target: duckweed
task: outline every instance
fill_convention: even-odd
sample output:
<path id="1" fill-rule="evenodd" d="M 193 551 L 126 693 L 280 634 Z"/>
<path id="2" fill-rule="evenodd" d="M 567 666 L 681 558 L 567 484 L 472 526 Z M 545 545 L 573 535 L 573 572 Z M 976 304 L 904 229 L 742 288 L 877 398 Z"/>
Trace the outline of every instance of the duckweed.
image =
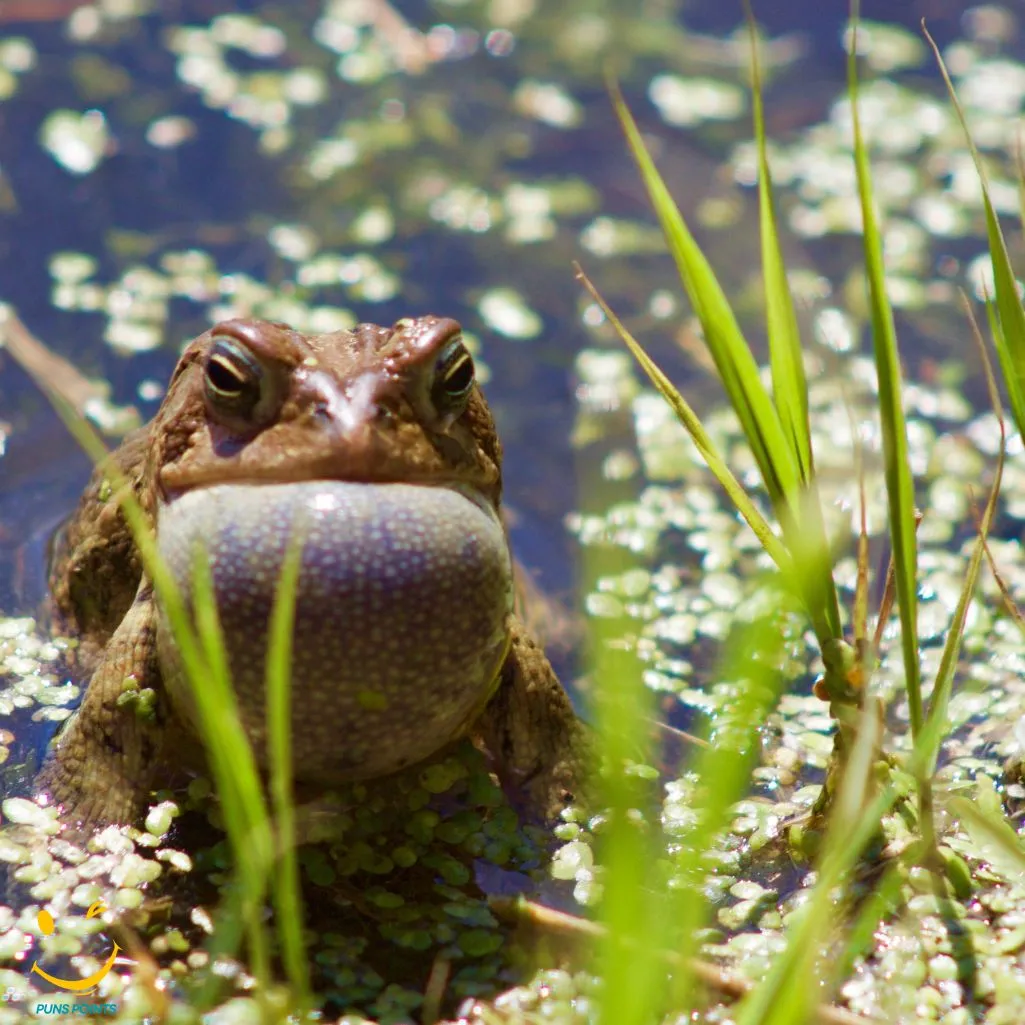
<path id="1" fill-rule="evenodd" d="M 278 261 L 275 275 L 243 271 L 226 246 L 207 251 L 208 224 L 172 239 L 124 232 L 104 240 L 104 253 L 59 252 L 49 260 L 53 303 L 76 325 L 96 324 L 117 366 L 142 367 L 147 353 L 179 344 L 178 313 L 200 324 L 233 315 L 281 317 L 308 331 L 351 326 L 370 304 L 424 297 L 399 274 L 419 232 L 442 229 L 473 269 L 501 267 L 501 274 L 457 283 L 467 320 L 488 329 L 483 352 L 490 360 L 506 339 L 546 352 L 548 327 L 580 332 L 588 346 L 574 358 L 578 419 L 573 438 L 584 463 L 595 446 L 617 445 L 600 463 L 603 479 L 625 485 L 603 509 L 595 502 L 568 521 L 581 545 L 629 552 L 634 568 L 595 582 L 584 603 L 593 616 L 631 617 L 646 682 L 674 711 L 701 725 L 727 716 L 736 689 L 715 678 L 710 654 L 734 617 L 779 601 L 755 580 L 764 565 L 658 396 L 646 388 L 591 306 L 557 321 L 570 273 L 548 273 L 584 250 L 662 331 L 689 331 L 667 274 L 649 258 L 664 251 L 661 237 L 646 220 L 607 216 L 597 189 L 579 178 L 545 179 L 494 165 L 501 138 L 523 165 L 544 154 L 548 130 L 572 144 L 591 111 L 577 86 L 591 88 L 611 19 L 589 10 L 568 29 L 542 10 L 484 33 L 437 25 L 429 37 L 453 68 L 477 47 L 497 62 L 529 52 L 545 72 L 517 70 L 495 105 L 518 119 L 480 147 L 438 95 L 440 78 L 397 75 L 399 56 L 355 3 L 323 3 L 312 26 L 276 17 L 276 7 L 174 28 L 165 39 L 178 77 L 200 103 L 254 138 L 253 166 L 273 152 L 307 201 L 284 221 L 261 216 L 233 230 L 253 263 Z M 400 793 L 398 825 L 380 845 L 390 804 L 362 787 L 352 789 L 348 813 L 337 813 L 337 847 L 302 847 L 299 862 L 323 903 L 360 923 L 358 900 L 398 915 L 378 931 L 407 951 L 447 947 L 463 958 L 485 958 L 501 948 L 502 935 L 473 891 L 469 859 L 483 856 L 526 872 L 542 860 L 534 838 L 517 823 L 485 768 L 458 771 L 446 760 Z M 986 282 L 978 191 L 947 107 L 900 72 L 922 63 L 918 38 L 876 22 L 861 37 L 867 63 L 881 75 L 863 88 L 864 113 L 880 157 L 877 176 L 893 293 L 912 326 L 958 323 L 948 306 L 956 284 L 980 294 Z M 771 850 L 781 822 L 814 804 L 831 746 L 829 717 L 806 689 L 818 667 L 800 629 L 787 622 L 794 689 L 767 722 L 751 799 L 734 809 L 729 831 L 706 859 L 711 893 L 728 936 L 709 935 L 706 953 L 753 977 L 767 970 L 786 924 L 807 895 L 808 877 L 779 900 L 752 852 Z M 925 382 L 907 390 L 913 463 L 926 476 L 921 590 L 923 661 L 934 666 L 963 570 L 967 485 L 982 481 L 995 451 L 996 423 L 971 408 L 963 382 L 943 383 L 956 361 L 940 350 Z M 146 819 L 150 837 L 104 829 L 81 850 L 59 838 L 53 813 L 19 797 L 4 802 L 0 855 L 19 884 L 76 902 L 106 894 L 113 906 L 139 909 L 175 875 L 196 878 L 228 868 L 223 848 L 208 846 L 190 858 L 158 840 L 179 826 L 163 802 Z M 857 502 L 851 443 L 864 442 L 870 533 L 878 546 L 883 528 L 871 369 L 860 353 L 860 314 L 843 308 L 845 283 L 815 274 L 810 284 L 812 424 L 833 537 L 849 537 Z M 909 874 L 907 903 L 885 922 L 843 995 L 854 1009 L 884 1020 L 923 1015 L 964 1021 L 961 963 L 925 881 Z M 969 782 L 1021 747 L 1009 725 L 1021 711 L 1022 642 L 999 612 L 996 588 L 985 584 L 985 602 L 971 617 L 945 757 Z M 745 94 L 723 70 L 727 44 L 699 40 L 656 13 L 650 42 L 621 39 L 624 81 L 638 60 L 657 111 L 667 125 L 708 124 L 742 137 Z M 993 169 L 997 207 L 1014 210 L 1012 127 L 1022 95 L 1022 68 L 1001 54 L 1015 36 L 993 5 L 965 12 L 965 38 L 946 53 Z M 838 100 L 825 118 L 772 148 L 773 176 L 786 187 L 791 228 L 805 238 L 857 231 L 847 140 L 849 109 Z M 992 1022 L 1023 1020 L 1025 989 L 1013 960 L 1021 947 L 1021 893 L 985 860 L 978 840 L 955 832 L 947 841 L 970 870 L 978 905 L 956 905 L 977 941 L 977 992 Z M 120 145 L 171 148 L 208 144 L 206 121 L 169 108 L 131 123 L 115 98 L 101 111 L 71 95 L 42 122 L 41 143 L 83 187 Z M 0 621 L 0 713 L 20 727 L 23 716 L 63 713 L 77 695 L 58 670 L 60 655 L 25 617 Z M 364 942 L 320 931 L 310 960 L 326 967 L 323 989 L 336 1003 L 398 1018 L 418 1006 L 419 995 L 367 967 Z M 471 999 L 461 1009 L 469 1022 L 588 1020 L 597 983 L 590 976 L 545 972 L 488 1004 Z M 585 905 L 601 899 L 601 874 L 589 841 L 603 821 L 570 810 L 556 832 L 561 845 L 550 868 Z M 66 23 L 75 46 L 106 46 L 141 16 L 143 4 L 81 6 Z M 8 36 L 0 45 L 0 92 L 17 102 L 21 79 L 47 60 L 29 42 Z M 185 953 L 191 936 L 214 931 L 216 898 L 205 893 L 186 921 L 150 941 L 165 953 Z M 668 844 L 691 828 L 687 780 L 668 781 L 659 811 Z M 732 414 L 716 414 L 710 390 L 695 388 L 712 432 L 743 470 L 748 464 Z M 1020 439 L 1012 439 L 1001 513 L 1011 524 L 1025 520 Z M 0 917 L 0 956 L 13 961 L 31 949 L 29 906 L 19 919 Z M 453 973 L 459 995 L 494 994 L 500 974 L 492 960 Z M 1025 564 L 1017 541 L 993 539 L 992 550 L 1013 594 L 1024 590 Z M 209 1022 L 256 1021 L 260 1005 L 245 993 L 209 1013 Z M 98 400 L 89 415 L 109 433 L 129 428 L 132 411 Z M 745 189 L 754 181 L 752 148 L 726 142 L 733 178 Z M 887 635 L 877 685 L 888 700 L 901 684 Z M 967 238 L 967 257 L 934 259 L 934 238 Z M 896 815 L 884 824 L 888 844 L 902 850 L 914 835 Z M 144 986 L 123 993 L 123 1014 L 150 1014 Z M 420 899 L 401 873 L 423 873 L 441 906 Z M 238 962 L 222 958 L 214 969 L 234 986 L 250 985 Z M 310 126 L 342 88 L 347 116 Z M 209 801 L 209 783 L 196 781 L 187 792 L 193 815 Z M 27 993 L 21 973 L 5 971 L 0 989 Z M 674 46 L 682 66 L 651 73 Z M 465 818 L 448 806 L 464 799 L 480 810 Z M 693 67 L 696 44 L 719 61 Z M 849 599 L 855 580 L 851 561 L 841 575 Z M 458 12 L 470 22 L 481 12 L 471 3 Z M 662 133 L 671 157 L 680 136 Z M 152 379 L 139 398 L 158 399 Z M 171 1016 L 191 1017 L 176 999 Z"/>

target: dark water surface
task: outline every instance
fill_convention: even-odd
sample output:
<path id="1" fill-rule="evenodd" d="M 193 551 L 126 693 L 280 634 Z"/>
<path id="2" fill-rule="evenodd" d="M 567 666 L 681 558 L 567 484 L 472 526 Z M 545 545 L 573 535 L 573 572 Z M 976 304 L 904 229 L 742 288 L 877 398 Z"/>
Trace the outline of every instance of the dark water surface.
<path id="1" fill-rule="evenodd" d="M 251 11 L 307 41 L 268 61 L 233 50 L 230 62 L 240 70 L 318 64 L 330 73 L 330 53 L 310 45 L 308 28 L 321 12 L 321 3 L 268 4 L 183 0 L 152 14 L 109 23 L 88 44 L 69 44 L 63 21 L 33 20 L 30 4 L 0 5 L 0 37 L 25 36 L 36 46 L 38 62 L 0 113 L 0 161 L 10 199 L 0 217 L 0 297 L 14 305 L 34 332 L 89 375 L 110 380 L 116 404 L 136 404 L 145 419 L 157 403 L 138 398 L 139 382 L 166 380 L 181 341 L 206 325 L 201 308 L 173 299 L 159 350 L 126 358 L 103 345 L 104 316 L 54 309 L 48 263 L 56 250 L 91 253 L 99 260 L 98 281 L 111 281 L 137 258 L 118 251 L 133 243 L 142 262 L 152 267 L 167 250 L 200 247 L 214 254 L 220 271 L 274 281 L 283 265 L 266 244 L 266 228 L 276 220 L 314 223 L 327 250 L 345 240 L 346 226 L 367 200 L 399 207 L 395 236 L 377 251 L 404 280 L 396 297 L 368 304 L 327 288 L 317 301 L 346 307 L 360 319 L 380 321 L 429 310 L 456 316 L 475 332 L 482 329 L 471 300 L 490 284 L 512 284 L 542 314 L 543 329 L 534 341 L 518 344 L 485 334 L 483 355 L 494 373 L 488 388 L 507 448 L 506 471 L 517 549 L 556 594 L 572 597 L 572 555 L 561 521 L 575 501 L 569 434 L 573 417 L 571 362 L 583 339 L 576 314 L 581 298 L 569 265 L 582 217 L 562 218 L 554 240 L 515 247 L 493 236 L 470 236 L 402 212 L 398 199 L 419 165 L 496 193 L 510 182 L 580 178 L 599 190 L 591 212 L 643 216 L 644 202 L 618 135 L 595 67 L 574 66 L 558 55 L 558 40 L 572 38 L 574 19 L 608 17 L 614 25 L 638 17 L 637 4 L 569 4 L 528 18 L 510 56 L 490 57 L 481 43 L 488 23 L 483 5 L 397 4 L 419 29 L 448 22 L 469 32 L 466 57 L 440 63 L 418 78 L 391 75 L 370 86 L 332 84 L 329 101 L 293 113 L 297 144 L 270 159 L 260 154 L 253 129 L 209 107 L 175 76 L 175 60 L 164 44 L 169 27 L 206 24 L 224 12 Z M 10 424 L 0 468 L 0 609 L 31 610 L 40 596 L 42 541 L 71 506 L 88 468 L 21 371 L 0 356 L 0 416 Z M 414 105 L 427 94 L 462 139 L 376 155 L 326 188 L 295 187 L 297 155 L 340 118 L 373 116 L 387 101 Z M 758 13 L 771 34 L 796 33 L 807 48 L 802 73 L 784 76 L 778 88 L 810 117 L 836 92 L 841 69 L 838 42 L 845 5 L 804 2 L 762 4 Z M 110 130 L 109 154 L 90 175 L 77 176 L 62 167 L 39 145 L 39 127 L 51 109 L 103 110 Z M 581 103 L 581 125 L 567 133 L 510 111 L 509 92 L 526 75 L 561 83 Z M 716 143 L 695 154 L 699 136 L 663 129 L 680 190 L 706 192 Z M 959 32 L 959 4 L 924 2 L 866 5 L 866 14 L 914 26 L 924 14 L 940 38 Z M 731 4 L 693 3 L 677 13 L 657 4 L 644 16 L 719 35 L 736 29 L 740 12 Z M 146 143 L 145 128 L 156 117 L 174 114 L 194 119 L 195 138 L 164 151 Z M 656 60 L 641 47 L 622 73 L 627 92 L 648 129 L 659 130 L 641 93 Z M 818 79 L 817 97 L 799 96 L 802 74 Z M 44 18 L 62 10 L 54 3 L 36 8 Z M 631 280 L 613 290 L 629 297 Z"/>
<path id="2" fill-rule="evenodd" d="M 629 435 L 574 453 L 574 357 L 587 340 L 571 260 L 581 258 L 620 309 L 641 311 L 658 285 L 676 286 L 656 240 L 600 260 L 581 246 L 581 230 L 601 214 L 650 224 L 646 202 L 618 132 L 601 78 L 602 60 L 573 50 L 587 33 L 604 32 L 617 43 L 605 48 L 642 125 L 659 147 L 660 163 L 687 212 L 718 193 L 749 205 L 734 229 L 709 241 L 727 286 L 745 281 L 755 268 L 756 228 L 748 193 L 739 193 L 715 170 L 733 142 L 750 134 L 746 116 L 691 132 L 665 127 L 644 94 L 652 76 L 666 70 L 739 80 L 700 32 L 722 37 L 739 27 L 739 4 L 512 3 L 501 16 L 482 3 L 397 3 L 391 12 L 450 45 L 449 57 L 413 75 L 387 69 L 371 81 L 343 81 L 333 72 L 338 55 L 311 39 L 311 28 L 331 5 L 312 0 L 287 4 L 181 0 L 149 13 L 103 22 L 88 41 L 70 43 L 61 5 L 0 4 L 0 41 L 23 36 L 36 48 L 36 62 L 0 109 L 0 160 L 4 199 L 0 213 L 0 298 L 14 306 L 33 332 L 88 376 L 110 382 L 112 403 L 151 417 L 182 342 L 207 327 L 223 275 L 242 275 L 278 288 L 303 308 L 328 306 L 355 319 L 387 323 L 403 315 L 431 312 L 454 316 L 481 339 L 490 397 L 505 445 L 507 492 L 515 550 L 545 588 L 571 606 L 574 602 L 574 549 L 563 517 L 578 504 L 604 504 L 617 486 L 580 498 L 576 483 L 595 480 L 602 455 Z M 43 597 L 45 541 L 75 501 L 89 468 L 24 373 L 0 352 L 0 412 L 5 440 L 0 463 L 0 612 L 33 612 Z M 242 75 L 306 67 L 320 74 L 326 95 L 312 106 L 291 106 L 291 143 L 270 155 L 260 149 L 259 130 L 211 106 L 181 75 L 167 41 L 181 25 L 205 29 L 229 12 L 249 12 L 282 31 L 281 53 L 260 57 L 235 44 L 222 50 L 228 66 Z M 150 325 L 162 344 L 131 355 L 104 343 L 107 314 L 55 308 L 49 261 L 60 250 L 91 254 L 106 303 L 125 302 L 111 288 L 132 265 L 160 270 L 165 256 L 200 249 L 215 266 L 200 302 L 173 295 Z M 841 88 L 843 3 L 800 2 L 756 4 L 769 34 L 801 55 L 778 72 L 769 95 L 772 130 L 783 139 L 822 117 Z M 389 297 L 371 302 L 358 286 L 295 287 L 295 266 L 267 241 L 277 223 L 308 225 L 317 235 L 317 252 L 351 257 L 369 253 L 398 283 Z M 57 108 L 102 112 L 109 135 L 104 157 L 88 175 L 71 173 L 40 145 L 40 128 Z M 525 244 L 507 236 L 501 201 L 517 186 L 570 188 L 578 198 L 551 219 L 549 232 Z M 866 4 L 865 14 L 914 28 L 925 15 L 941 42 L 963 32 L 961 4 L 924 1 Z M 478 304 L 488 289 L 514 288 L 540 319 L 529 340 L 504 337 L 483 322 Z M 351 165 L 318 182 L 305 169 L 320 140 L 355 122 L 366 140 Z M 531 81 L 556 86 L 575 109 L 571 126 L 559 125 L 559 103 L 544 117 L 524 114 L 523 91 Z M 391 210 L 395 231 L 381 243 L 354 238 L 354 221 L 368 207 Z M 189 119 L 191 136 L 177 147 L 157 148 L 146 136 L 155 120 L 172 116 Z M 466 230 L 463 213 L 438 213 L 447 198 L 449 206 L 489 212 L 491 230 Z M 675 372 L 686 373 L 662 328 L 647 339 Z M 389 55 L 373 29 L 362 28 L 358 52 Z M 794 247 L 799 263 L 831 258 L 832 246 Z"/>

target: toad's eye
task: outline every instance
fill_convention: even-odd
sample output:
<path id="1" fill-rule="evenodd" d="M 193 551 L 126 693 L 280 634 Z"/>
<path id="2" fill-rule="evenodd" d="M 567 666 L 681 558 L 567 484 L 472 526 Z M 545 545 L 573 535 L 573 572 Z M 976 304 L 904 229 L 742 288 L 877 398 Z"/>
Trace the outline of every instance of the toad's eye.
<path id="1" fill-rule="evenodd" d="M 465 407 L 475 382 L 475 370 L 472 358 L 461 338 L 455 337 L 444 346 L 437 357 L 434 368 L 434 376 L 431 388 L 431 398 L 437 412 L 453 417 L 458 416 Z"/>
<path id="2" fill-rule="evenodd" d="M 208 402 L 214 410 L 228 415 L 233 418 L 249 422 L 260 422 L 263 418 L 259 415 L 266 405 L 267 393 L 267 374 L 264 367 L 246 348 L 230 337 L 215 336 L 205 366 L 205 389 Z"/>

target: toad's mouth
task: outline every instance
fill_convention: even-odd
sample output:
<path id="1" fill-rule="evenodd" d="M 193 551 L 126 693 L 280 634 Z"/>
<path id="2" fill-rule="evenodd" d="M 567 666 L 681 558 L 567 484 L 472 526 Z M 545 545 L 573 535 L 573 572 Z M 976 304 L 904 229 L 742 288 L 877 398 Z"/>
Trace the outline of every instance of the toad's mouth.
<path id="1" fill-rule="evenodd" d="M 180 589 L 189 596 L 199 548 L 206 552 L 234 686 L 248 734 L 260 745 L 265 727 L 264 668 L 270 622 L 286 552 L 296 532 L 302 540 L 293 637 L 293 731 L 319 737 L 304 766 L 313 775 L 381 774 L 432 752 L 455 735 L 490 692 L 505 654 L 512 603 L 512 568 L 505 533 L 495 508 L 470 489 L 401 483 L 373 484 L 332 481 L 310 481 L 290 484 L 226 484 L 190 490 L 160 508 L 157 527 L 158 547 Z M 167 624 L 161 627 L 161 662 L 173 699 L 191 719 L 189 689 L 178 670 Z M 347 738 L 343 751 L 337 744 L 340 729 Z"/>
<path id="2" fill-rule="evenodd" d="M 488 514 L 494 516 L 494 504 L 475 482 L 459 476 L 441 477 L 433 473 L 422 477 L 410 476 L 399 479 L 387 476 L 286 478 L 271 474 L 265 476 L 254 474 L 229 478 L 190 479 L 187 485 L 160 489 L 159 507 L 165 515 L 173 506 L 176 515 L 183 510 L 187 516 L 211 514 L 214 510 L 223 511 L 227 504 L 225 489 L 250 489 L 246 494 L 240 491 L 234 493 L 238 501 L 262 501 L 277 488 L 297 514 L 304 503 L 359 515 L 361 505 L 353 501 L 358 489 L 369 489 L 368 494 L 380 496 L 378 489 L 394 487 L 401 489 L 394 494 L 403 494 L 401 488 L 408 486 L 411 490 L 405 495 L 412 507 L 424 507 L 428 515 L 434 512 L 429 497 L 420 492 L 427 489 L 452 490 Z M 445 519 L 460 515 L 457 505 L 440 509 Z M 198 492 L 205 494 L 207 499 L 183 499 Z M 207 501 L 212 495 L 214 500 L 209 506 Z"/>
<path id="3" fill-rule="evenodd" d="M 391 483 L 315 480 L 285 483 L 231 483 L 191 489 L 162 504 L 158 516 L 158 546 L 180 586 L 187 583 L 197 547 L 205 548 L 216 581 L 222 575 L 226 584 L 235 581 L 251 590 L 276 577 L 291 537 L 301 533 L 303 554 L 300 576 L 300 593 L 323 586 L 323 597 L 328 598 L 332 583 L 364 577 L 397 592 L 433 580 L 446 586 L 474 588 L 473 572 L 511 573 L 506 537 L 496 510 L 479 491 L 461 482 Z M 245 567 L 260 565 L 256 576 L 245 571 Z"/>

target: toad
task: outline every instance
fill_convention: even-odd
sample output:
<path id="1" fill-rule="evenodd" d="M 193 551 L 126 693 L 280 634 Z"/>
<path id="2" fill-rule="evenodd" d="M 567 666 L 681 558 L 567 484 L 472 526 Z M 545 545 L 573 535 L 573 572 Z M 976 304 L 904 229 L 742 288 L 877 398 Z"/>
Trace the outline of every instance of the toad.
<path id="1" fill-rule="evenodd" d="M 552 820 L 578 789 L 587 738 L 549 662 L 513 609 L 513 566 L 501 517 L 501 445 L 458 324 L 450 319 L 428 316 L 310 336 L 278 323 L 244 319 L 223 321 L 187 345 L 153 421 L 132 433 L 110 457 L 154 526 L 159 552 L 188 600 L 199 545 L 206 554 L 240 718 L 262 768 L 268 763 L 264 674 L 269 625 L 282 565 L 296 531 L 300 548 L 292 652 L 292 740 L 296 784 L 315 786 L 385 776 L 430 757 L 465 735 L 488 752 L 503 783 L 540 816 Z M 113 491 L 109 463 L 97 467 L 76 511 L 54 543 L 50 581 L 56 618 L 81 640 L 76 656 L 89 680 L 81 706 L 59 734 L 40 775 L 41 786 L 72 820 L 88 825 L 137 820 L 154 788 L 163 786 L 177 767 L 202 768 L 195 702 L 167 620 Z M 127 692 L 148 695 L 147 703 L 123 699 Z"/>

